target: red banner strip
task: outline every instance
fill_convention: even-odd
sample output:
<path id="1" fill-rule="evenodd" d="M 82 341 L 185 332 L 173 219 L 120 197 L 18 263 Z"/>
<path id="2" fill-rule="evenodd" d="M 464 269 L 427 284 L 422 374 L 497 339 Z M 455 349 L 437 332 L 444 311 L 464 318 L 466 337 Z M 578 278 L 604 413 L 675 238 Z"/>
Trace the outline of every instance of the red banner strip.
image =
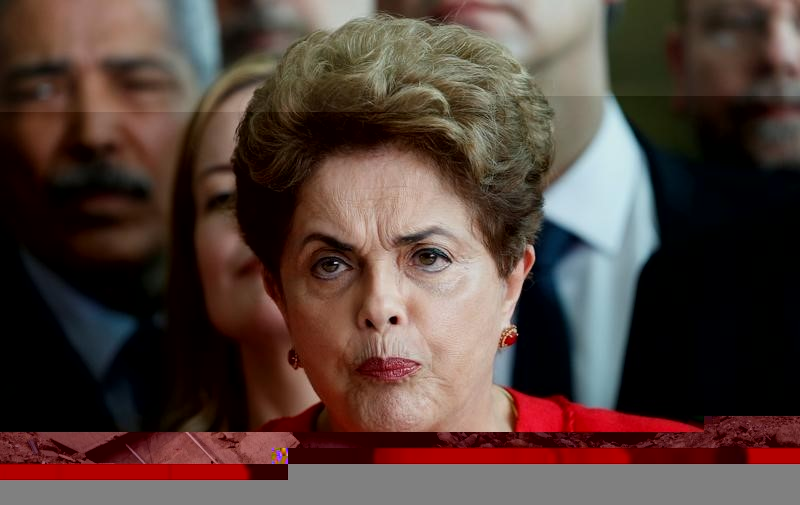
<path id="1" fill-rule="evenodd" d="M 754 464 L 800 464 L 800 449 L 796 448 L 788 448 L 784 449 L 778 448 L 774 449 L 760 448 L 751 448 L 747 450 L 749 463 Z"/>
<path id="2" fill-rule="evenodd" d="M 370 464 L 374 462 L 374 453 L 375 449 L 368 448 L 289 448 L 289 459 L 292 465 L 301 464 Z M 417 449 L 406 449 L 412 451 Z"/>
<path id="3" fill-rule="evenodd" d="M 581 449 L 577 450 L 563 449 L 531 448 L 472 448 L 394 449 L 375 449 L 374 462 L 380 464 L 538 464 L 583 463 L 624 464 L 630 462 L 630 454 L 624 449 Z"/>
<path id="4" fill-rule="evenodd" d="M 671 464 L 705 464 L 748 463 L 748 455 L 746 449 L 736 448 L 708 449 L 667 449 L 663 448 L 643 449 L 599 448 L 434 448 L 413 449 L 394 448 L 375 449 L 374 462 L 380 464 Z M 796 461 L 800 461 L 800 453 L 795 454 Z"/>

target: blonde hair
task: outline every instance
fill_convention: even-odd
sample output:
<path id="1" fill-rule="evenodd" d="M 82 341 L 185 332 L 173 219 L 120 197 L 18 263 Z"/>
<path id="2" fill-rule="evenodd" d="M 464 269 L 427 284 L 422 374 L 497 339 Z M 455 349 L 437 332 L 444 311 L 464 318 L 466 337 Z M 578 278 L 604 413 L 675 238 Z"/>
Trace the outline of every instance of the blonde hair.
<path id="1" fill-rule="evenodd" d="M 527 72 L 500 44 L 464 27 L 380 15 L 351 21 L 332 33 L 318 31 L 295 43 L 284 56 L 275 73 L 256 92 L 239 127 L 233 162 L 237 180 L 237 214 L 246 240 L 272 276 L 278 279 L 280 258 L 295 207 L 297 192 L 322 159 L 338 151 L 369 148 L 393 142 L 430 158 L 471 211 L 488 250 L 494 255 L 500 276 L 507 276 L 521 257 L 527 244 L 532 242 L 541 222 L 542 180 L 552 158 L 552 110 Z"/>

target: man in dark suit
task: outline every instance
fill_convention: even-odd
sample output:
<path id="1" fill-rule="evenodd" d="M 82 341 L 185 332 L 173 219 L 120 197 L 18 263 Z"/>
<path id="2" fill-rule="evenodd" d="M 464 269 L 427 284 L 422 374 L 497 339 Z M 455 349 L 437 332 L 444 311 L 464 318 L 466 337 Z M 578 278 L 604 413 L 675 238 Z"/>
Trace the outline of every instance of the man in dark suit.
<path id="1" fill-rule="evenodd" d="M 0 141 L 4 162 L 0 174 L 1 208 L 0 267 L 4 281 L 2 307 L 3 365 L 0 369 L 0 395 L 3 401 L 2 430 L 136 430 L 155 426 L 160 384 L 159 318 L 169 198 L 180 135 L 202 87 L 216 74 L 219 48 L 213 2 L 192 0 L 71 0 L 3 0 L 0 4 L 0 96 L 4 113 L 0 119 Z"/>
<path id="2" fill-rule="evenodd" d="M 733 211 L 703 233 L 657 251 L 642 273 L 630 344 L 632 351 L 642 359 L 626 362 L 625 383 L 620 400 L 629 410 L 648 415 L 684 417 L 688 411 L 745 415 L 786 415 L 797 411 L 800 405 L 796 392 L 800 386 L 800 376 L 796 371 L 800 355 L 800 264 L 797 260 L 800 255 L 800 177 L 795 172 L 761 173 L 747 178 L 748 188 L 741 187 L 739 203 L 744 209 Z"/>
<path id="3" fill-rule="evenodd" d="M 778 415 L 794 412 L 800 405 L 796 392 L 800 382 L 795 367 L 800 358 L 800 287 L 800 241 L 796 233 L 800 225 L 800 33 L 796 28 L 800 7 L 798 0 L 752 0 L 740 2 L 718 2 L 710 0 L 683 0 L 678 2 L 679 23 L 668 39 L 670 60 L 677 87 L 677 101 L 696 127 L 699 143 L 709 167 L 703 173 L 698 202 L 699 214 L 716 216 L 698 235 L 658 252 L 642 274 L 640 289 L 647 294 L 637 306 L 630 345 L 645 359 L 627 362 L 625 376 L 629 388 L 621 393 L 621 401 L 631 410 L 650 415 L 673 415 L 690 402 L 705 414 Z M 698 349 L 692 354 L 677 351 L 688 348 Z M 689 387 L 700 382 L 702 389 Z"/>
<path id="4" fill-rule="evenodd" d="M 379 0 L 378 9 L 415 17 L 429 16 L 481 30 L 505 44 L 536 78 L 555 111 L 556 154 L 545 196 L 545 225 L 537 242 L 532 285 L 523 291 L 516 316 L 521 336 L 515 348 L 498 353 L 496 381 L 539 396 L 558 394 L 591 406 L 614 408 L 617 403 L 639 273 L 654 251 L 681 236 L 691 220 L 694 174 L 686 164 L 656 151 L 634 133 L 611 92 L 608 75 L 606 34 L 608 21 L 621 2 L 617 0 L 570 0 L 557 2 L 529 0 L 490 2 L 411 0 Z"/>

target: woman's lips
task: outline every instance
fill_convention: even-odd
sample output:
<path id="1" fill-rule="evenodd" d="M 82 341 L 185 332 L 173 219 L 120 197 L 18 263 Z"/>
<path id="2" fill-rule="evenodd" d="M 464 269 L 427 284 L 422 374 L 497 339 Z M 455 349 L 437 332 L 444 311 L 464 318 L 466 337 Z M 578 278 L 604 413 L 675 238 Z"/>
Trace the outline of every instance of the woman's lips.
<path id="1" fill-rule="evenodd" d="M 391 357 L 389 358 L 370 358 L 361 363 L 357 370 L 357 372 L 365 376 L 385 381 L 399 381 L 417 372 L 422 366 L 415 361 L 402 358 Z"/>

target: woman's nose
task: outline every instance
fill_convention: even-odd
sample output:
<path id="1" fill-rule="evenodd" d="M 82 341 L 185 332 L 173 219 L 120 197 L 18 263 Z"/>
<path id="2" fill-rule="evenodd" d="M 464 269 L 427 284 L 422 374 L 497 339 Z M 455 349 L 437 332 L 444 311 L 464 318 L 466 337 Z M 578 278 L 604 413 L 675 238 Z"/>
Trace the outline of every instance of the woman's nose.
<path id="1" fill-rule="evenodd" d="M 406 317 L 401 289 L 397 273 L 388 265 L 383 265 L 366 270 L 363 279 L 362 297 L 357 317 L 359 328 L 363 329 L 374 330 L 380 333 L 387 331 L 389 327 L 406 323 Z"/>
<path id="2" fill-rule="evenodd" d="M 365 325 L 369 328 L 378 329 L 380 329 L 380 325 L 376 325 L 371 319 L 367 318 L 365 321 Z M 400 319 L 396 316 L 391 316 L 388 320 L 388 324 L 393 325 L 397 325 L 399 320 Z"/>

